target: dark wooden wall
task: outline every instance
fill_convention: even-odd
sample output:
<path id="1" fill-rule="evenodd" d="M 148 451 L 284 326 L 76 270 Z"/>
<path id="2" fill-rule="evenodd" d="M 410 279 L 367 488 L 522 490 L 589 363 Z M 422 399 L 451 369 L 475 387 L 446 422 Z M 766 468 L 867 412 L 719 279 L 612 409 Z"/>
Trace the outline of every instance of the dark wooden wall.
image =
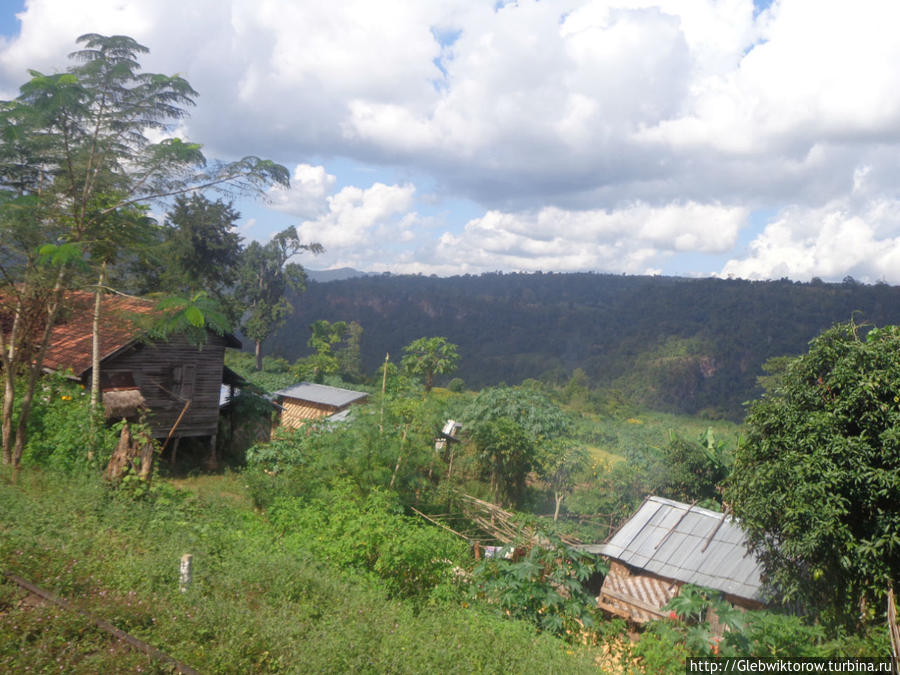
<path id="1" fill-rule="evenodd" d="M 125 350 L 104 360 L 101 366 L 108 373 L 130 370 L 150 412 L 148 418 L 154 437 L 165 438 L 183 410 L 187 400 L 192 401 L 172 437 L 212 436 L 216 434 L 219 410 L 219 398 L 224 363 L 225 339 L 210 333 L 207 343 L 200 348 L 190 343 L 182 336 L 171 336 L 168 341 L 148 344 L 136 343 Z"/>

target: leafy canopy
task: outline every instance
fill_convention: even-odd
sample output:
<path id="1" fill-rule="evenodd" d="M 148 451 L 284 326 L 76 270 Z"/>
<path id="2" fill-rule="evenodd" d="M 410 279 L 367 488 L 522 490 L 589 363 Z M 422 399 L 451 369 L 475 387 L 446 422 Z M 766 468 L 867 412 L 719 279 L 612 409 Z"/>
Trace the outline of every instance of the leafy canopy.
<path id="1" fill-rule="evenodd" d="M 850 624 L 882 607 L 885 592 L 900 575 L 900 327 L 890 326 L 863 334 L 861 327 L 852 322 L 833 326 L 811 342 L 808 353 L 795 359 L 780 373 L 780 382 L 766 395 L 752 404 L 747 420 L 747 438 L 736 453 L 733 472 L 726 484 L 724 497 L 741 520 L 774 586 L 788 600 L 798 600 L 831 622 Z"/>
<path id="2" fill-rule="evenodd" d="M 443 337 L 424 337 L 416 340 L 403 348 L 405 355 L 400 363 L 408 373 L 425 376 L 425 391 L 430 392 L 433 386 L 434 376 L 455 371 L 459 358 L 456 345 L 449 342 Z"/>
<path id="3" fill-rule="evenodd" d="M 239 279 L 234 294 L 245 310 L 242 325 L 243 332 L 257 344 L 257 370 L 261 370 L 261 343 L 275 330 L 282 325 L 293 308 L 285 296 L 287 290 L 302 291 L 306 286 L 306 273 L 301 265 L 289 262 L 294 255 L 306 251 L 316 254 L 325 250 L 319 243 L 301 244 L 295 227 L 288 227 L 274 236 L 272 240 L 264 245 L 254 241 L 245 249 L 239 270 Z"/>
<path id="4" fill-rule="evenodd" d="M 475 446 L 476 456 L 482 475 L 489 480 L 494 501 L 503 496 L 513 503 L 518 503 L 524 490 L 527 474 L 539 466 L 542 452 L 546 455 L 551 448 L 559 449 L 563 446 L 552 445 L 557 440 L 571 434 L 573 427 L 571 419 L 545 396 L 537 390 L 525 388 L 495 387 L 481 391 L 463 413 L 463 424 Z M 544 457 L 548 467 L 551 463 L 548 457 Z"/>

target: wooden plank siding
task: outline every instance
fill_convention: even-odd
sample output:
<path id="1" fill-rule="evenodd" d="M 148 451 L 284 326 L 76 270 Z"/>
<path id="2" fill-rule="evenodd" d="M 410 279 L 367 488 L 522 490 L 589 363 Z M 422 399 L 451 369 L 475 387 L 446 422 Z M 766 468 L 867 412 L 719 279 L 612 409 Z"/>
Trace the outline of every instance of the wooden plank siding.
<path id="1" fill-rule="evenodd" d="M 148 420 L 154 437 L 162 438 L 166 437 L 189 399 L 191 403 L 172 437 L 214 436 L 217 431 L 220 386 L 222 382 L 226 339 L 210 333 L 207 343 L 201 347 L 191 344 L 183 335 L 172 335 L 166 342 L 134 343 L 120 352 L 106 358 L 101 365 L 102 372 L 113 374 L 118 371 L 131 372 L 149 410 Z M 82 377 L 85 383 L 90 383 L 90 369 Z"/>

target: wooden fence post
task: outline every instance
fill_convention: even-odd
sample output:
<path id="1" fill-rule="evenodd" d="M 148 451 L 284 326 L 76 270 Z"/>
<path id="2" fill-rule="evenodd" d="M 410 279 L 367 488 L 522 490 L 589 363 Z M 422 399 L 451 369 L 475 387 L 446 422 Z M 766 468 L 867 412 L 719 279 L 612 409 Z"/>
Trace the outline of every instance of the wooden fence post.
<path id="1" fill-rule="evenodd" d="M 180 568 L 180 579 L 179 588 L 182 593 L 186 592 L 192 581 L 192 554 L 184 554 L 181 559 Z"/>

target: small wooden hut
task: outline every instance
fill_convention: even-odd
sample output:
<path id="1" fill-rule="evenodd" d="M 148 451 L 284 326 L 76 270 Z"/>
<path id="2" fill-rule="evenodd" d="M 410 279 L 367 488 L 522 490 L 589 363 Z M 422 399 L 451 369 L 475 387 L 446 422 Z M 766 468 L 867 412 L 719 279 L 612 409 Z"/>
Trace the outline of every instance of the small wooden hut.
<path id="1" fill-rule="evenodd" d="M 651 495 L 632 516 L 605 544 L 581 546 L 582 550 L 601 554 L 610 559 L 611 565 L 597 601 L 600 608 L 632 621 L 640 623 L 663 617 L 662 607 L 679 592 L 684 583 L 719 590 L 732 605 L 748 609 L 761 609 L 764 600 L 760 566 L 748 549 L 745 537 L 736 520 L 726 514 Z"/>
<path id="2" fill-rule="evenodd" d="M 349 409 L 351 405 L 365 402 L 369 395 L 365 393 L 326 385 L 305 382 L 273 393 L 278 403 L 283 409 L 281 415 L 281 425 L 291 428 L 298 428 L 312 420 L 333 416 Z"/>
<path id="3" fill-rule="evenodd" d="M 101 394 L 107 418 L 111 420 L 136 417 L 141 407 L 146 413 L 154 438 L 165 438 L 172 432 L 172 438 L 208 437 L 214 447 L 219 414 L 220 390 L 223 380 L 225 347 L 240 348 L 240 342 L 231 334 L 219 335 L 208 331 L 206 343 L 200 346 L 193 344 L 183 335 L 173 335 L 163 341 L 143 340 L 137 317 L 154 313 L 154 303 L 137 298 L 109 295 L 104 300 L 100 326 L 100 376 Z M 73 293 L 67 300 L 69 310 L 53 329 L 49 347 L 44 360 L 45 371 L 71 371 L 73 377 L 89 388 L 92 374 L 92 341 L 93 296 L 88 293 Z"/>

